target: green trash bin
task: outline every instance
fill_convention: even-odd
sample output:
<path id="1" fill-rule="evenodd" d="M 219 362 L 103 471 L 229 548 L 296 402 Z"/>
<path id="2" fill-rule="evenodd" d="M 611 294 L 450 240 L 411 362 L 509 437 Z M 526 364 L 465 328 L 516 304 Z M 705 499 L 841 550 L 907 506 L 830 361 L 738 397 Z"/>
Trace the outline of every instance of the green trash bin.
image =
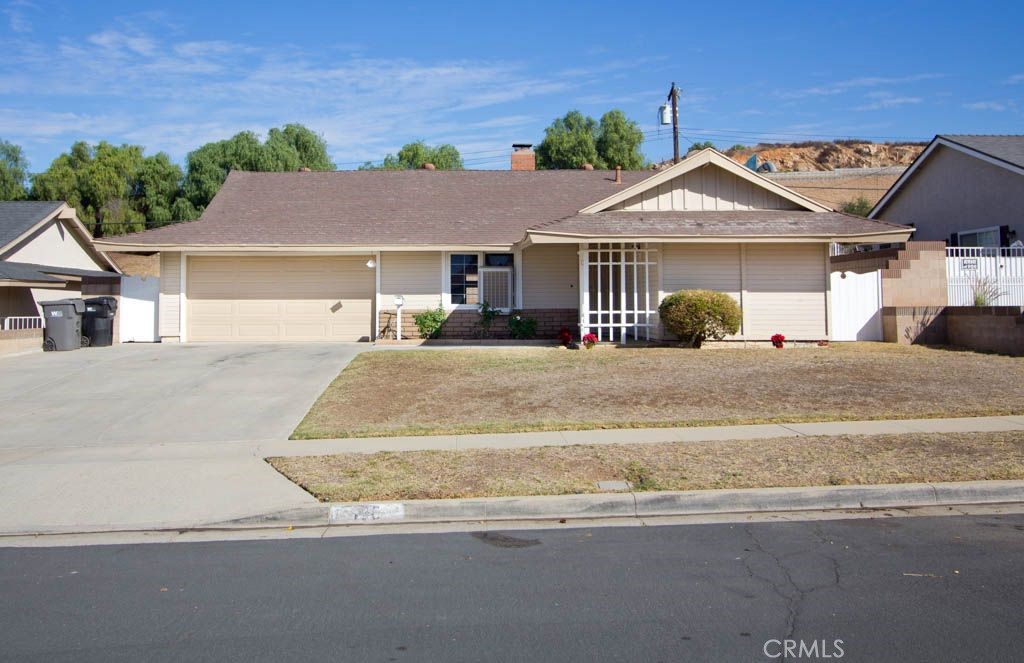
<path id="1" fill-rule="evenodd" d="M 89 342 L 82 336 L 82 315 L 85 310 L 85 302 L 81 299 L 63 299 L 43 302 L 39 302 L 43 312 L 44 326 L 44 351 L 59 351 L 74 350 Z"/>

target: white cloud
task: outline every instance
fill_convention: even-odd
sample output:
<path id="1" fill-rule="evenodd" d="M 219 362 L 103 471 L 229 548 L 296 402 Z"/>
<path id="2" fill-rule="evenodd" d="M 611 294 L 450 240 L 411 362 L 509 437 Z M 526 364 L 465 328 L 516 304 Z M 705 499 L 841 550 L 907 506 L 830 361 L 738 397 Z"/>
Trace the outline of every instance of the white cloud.
<path id="1" fill-rule="evenodd" d="M 167 27 L 164 16 L 135 15 L 88 35 L 35 41 L 21 37 L 12 57 L 0 62 L 0 91 L 8 108 L 0 111 L 0 121 L 8 140 L 69 142 L 90 136 L 141 143 L 152 151 L 165 150 L 177 159 L 207 141 L 228 137 L 242 130 L 262 131 L 287 122 L 300 122 L 324 135 L 336 160 L 344 164 L 379 158 L 411 139 L 455 142 L 462 150 L 474 145 L 495 152 L 529 136 L 523 129 L 538 119 L 521 111 L 525 100 L 577 91 L 584 96 L 605 88 L 601 77 L 648 65 L 659 58 L 622 59 L 609 64 L 535 74 L 517 60 L 432 60 L 365 56 L 345 46 L 311 51 L 295 46 L 258 47 L 229 40 L 180 40 L 181 30 Z M 42 103 L 51 108 L 73 108 L 75 113 L 45 112 L 16 108 L 19 95 L 39 97 L 40 91 L 52 99 Z"/>
<path id="2" fill-rule="evenodd" d="M 887 91 L 874 91 L 866 94 L 865 97 L 875 100 L 870 103 L 853 108 L 857 111 L 885 110 L 897 108 L 908 105 L 913 105 L 921 103 L 924 99 L 914 96 L 899 96 L 894 93 Z"/>
<path id="3" fill-rule="evenodd" d="M 980 111 L 989 111 L 1002 112 L 1007 110 L 1009 106 L 1005 103 L 994 101 L 977 101 L 963 104 L 963 107 L 969 110 Z"/>
<path id="4" fill-rule="evenodd" d="M 807 97 L 836 95 L 849 92 L 856 89 L 901 85 L 942 78 L 943 74 L 933 73 L 921 73 L 895 77 L 867 76 L 837 81 L 821 85 L 795 90 L 777 92 L 777 96 L 788 99 L 795 99 Z"/>
<path id="5" fill-rule="evenodd" d="M 28 33 L 32 32 L 32 26 L 28 16 L 28 11 L 36 9 L 35 5 L 27 0 L 15 0 L 9 3 L 7 7 L 3 9 L 3 13 L 7 16 L 10 29 L 15 33 Z"/>
<path id="6" fill-rule="evenodd" d="M 1012 84 L 1010 85 L 1024 83 L 1024 73 L 1019 74 L 1015 74 L 1008 77 L 1005 82 L 1007 84 Z"/>

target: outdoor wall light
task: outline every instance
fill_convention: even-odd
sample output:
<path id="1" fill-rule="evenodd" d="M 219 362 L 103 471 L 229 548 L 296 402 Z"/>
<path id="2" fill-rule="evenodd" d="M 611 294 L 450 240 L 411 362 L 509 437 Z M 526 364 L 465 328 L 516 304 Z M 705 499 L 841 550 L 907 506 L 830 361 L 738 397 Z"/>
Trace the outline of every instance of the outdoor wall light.
<path id="1" fill-rule="evenodd" d="M 371 269 L 375 268 L 377 263 L 376 263 L 375 259 L 371 258 L 366 263 L 366 267 L 370 269 Z"/>

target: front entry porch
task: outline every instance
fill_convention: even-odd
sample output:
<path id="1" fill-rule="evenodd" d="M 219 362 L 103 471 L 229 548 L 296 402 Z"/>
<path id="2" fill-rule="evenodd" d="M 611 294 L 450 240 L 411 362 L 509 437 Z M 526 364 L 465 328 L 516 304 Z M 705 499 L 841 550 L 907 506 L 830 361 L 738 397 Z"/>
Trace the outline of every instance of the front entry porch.
<path id="1" fill-rule="evenodd" d="M 657 337 L 657 309 L 659 299 L 657 250 L 645 243 L 580 243 L 579 248 L 580 314 L 580 335 L 595 334 L 599 340 L 626 343 L 630 339 L 648 341 Z"/>

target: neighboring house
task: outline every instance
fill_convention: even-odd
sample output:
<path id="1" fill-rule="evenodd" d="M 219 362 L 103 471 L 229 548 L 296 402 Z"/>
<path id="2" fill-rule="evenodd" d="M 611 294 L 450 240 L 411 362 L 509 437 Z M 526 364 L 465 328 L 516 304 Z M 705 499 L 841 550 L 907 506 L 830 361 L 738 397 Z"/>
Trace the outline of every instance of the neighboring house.
<path id="1" fill-rule="evenodd" d="M 40 316 L 39 302 L 81 296 L 84 283 L 116 287 L 120 277 L 119 270 L 92 243 L 92 237 L 76 216 L 75 210 L 63 202 L 12 201 L 0 203 L 0 329 L 6 327 L 15 328 L 14 319 L 19 319 L 17 324 L 26 324 L 25 319 Z"/>
<path id="2" fill-rule="evenodd" d="M 914 240 L 946 241 L 951 246 L 978 247 L 1005 247 L 1024 237 L 1024 135 L 937 135 L 869 213 L 869 217 L 915 227 Z"/>
<path id="3" fill-rule="evenodd" d="M 829 243 L 904 242 L 912 229 L 835 212 L 755 173 L 712 149 L 696 152 L 674 166 L 657 171 L 532 170 L 532 153 L 519 147 L 512 171 L 364 171 L 266 173 L 232 172 L 200 219 L 97 242 L 102 250 L 161 253 L 160 335 L 164 341 L 356 341 L 394 334 L 396 299 L 403 297 L 403 336 L 416 336 L 411 314 L 440 306 L 449 314 L 443 336 L 468 338 L 479 333 L 479 302 L 538 318 L 540 338 L 553 338 L 562 326 L 616 340 L 662 336 L 656 309 L 664 295 L 687 287 L 729 292 L 743 307 L 743 326 L 736 339 L 766 339 L 778 332 L 790 339 L 816 340 L 829 338 Z"/>

